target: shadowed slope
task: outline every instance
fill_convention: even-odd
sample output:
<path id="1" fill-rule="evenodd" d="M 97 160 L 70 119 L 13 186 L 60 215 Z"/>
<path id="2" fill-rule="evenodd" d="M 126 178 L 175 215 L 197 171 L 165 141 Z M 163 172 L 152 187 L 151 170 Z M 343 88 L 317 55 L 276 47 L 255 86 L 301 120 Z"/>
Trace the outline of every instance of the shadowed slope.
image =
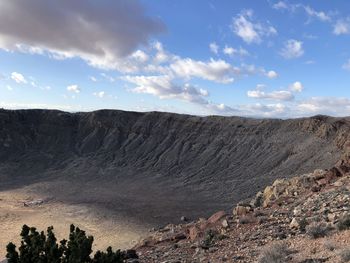
<path id="1" fill-rule="evenodd" d="M 37 183 L 32 187 L 33 191 L 71 203 L 84 203 L 130 216 L 149 223 L 163 223 L 177 219 L 183 214 L 194 217 L 207 215 L 221 208 L 229 208 L 235 202 L 250 196 L 278 177 L 286 177 L 332 166 L 339 158 L 343 141 L 347 139 L 350 124 L 349 119 L 320 116 L 310 118 L 290 120 L 261 120 L 233 117 L 199 117 L 156 112 L 142 113 L 104 110 L 86 113 L 67 113 L 58 111 L 30 110 L 10 111 L 0 110 L 0 186 L 3 190 Z"/>

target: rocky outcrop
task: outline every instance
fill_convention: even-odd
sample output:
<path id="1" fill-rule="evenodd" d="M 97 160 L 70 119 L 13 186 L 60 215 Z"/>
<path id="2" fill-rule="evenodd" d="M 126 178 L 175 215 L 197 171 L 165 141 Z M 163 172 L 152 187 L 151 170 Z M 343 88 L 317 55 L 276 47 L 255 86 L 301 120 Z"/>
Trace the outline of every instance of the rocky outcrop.
<path id="1" fill-rule="evenodd" d="M 293 253 L 285 255 L 285 262 L 345 262 L 340 257 L 339 251 L 334 251 L 336 246 L 330 242 L 337 242 L 345 248 L 350 245 L 350 189 L 349 154 L 346 152 L 340 161 L 331 169 L 323 170 L 319 169 L 311 173 L 287 179 L 277 179 L 272 185 L 265 188 L 264 192 L 259 192 L 252 202 L 241 202 L 233 208 L 233 215 L 227 215 L 222 211 L 216 213 L 208 219 L 203 219 L 183 225 L 173 225 L 171 229 L 173 236 L 180 235 L 187 238 L 179 240 L 174 240 L 163 243 L 151 242 L 136 248 L 145 262 L 239 262 L 243 263 L 258 262 L 260 255 L 263 251 L 274 249 L 269 247 L 274 242 L 283 241 L 280 245 L 292 247 Z M 162 230 L 154 233 L 149 239 L 162 240 Z M 325 239 L 318 242 L 318 238 Z M 334 247 L 327 251 L 328 247 Z"/>

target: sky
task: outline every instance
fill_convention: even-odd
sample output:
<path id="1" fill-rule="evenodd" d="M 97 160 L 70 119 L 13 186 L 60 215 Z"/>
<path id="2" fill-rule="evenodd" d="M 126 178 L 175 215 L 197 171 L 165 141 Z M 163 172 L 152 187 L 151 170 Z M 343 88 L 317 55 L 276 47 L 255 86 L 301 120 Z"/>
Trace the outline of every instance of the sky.
<path id="1" fill-rule="evenodd" d="M 116 109 L 132 111 L 161 111 L 200 115 L 216 115 L 272 118 L 293 118 L 323 114 L 334 116 L 349 116 L 350 112 L 350 6 L 349 0 L 325 1 L 225 0 L 74 0 L 47 1 L 37 0 L 0 0 L 0 107 L 8 109 L 23 109 L 32 108 L 57 109 L 71 112 L 104 109 Z"/>

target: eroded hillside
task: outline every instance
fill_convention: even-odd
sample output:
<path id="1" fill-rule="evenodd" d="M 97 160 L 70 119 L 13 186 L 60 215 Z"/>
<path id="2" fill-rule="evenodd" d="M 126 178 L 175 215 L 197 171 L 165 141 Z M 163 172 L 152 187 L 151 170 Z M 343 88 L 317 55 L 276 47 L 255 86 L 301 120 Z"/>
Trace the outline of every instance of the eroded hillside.
<path id="1" fill-rule="evenodd" d="M 88 113 L 68 113 L 56 111 L 31 110 L 23 111 L 11 111 L 1 110 L 0 115 L 0 175 L 2 188 L 31 184 L 35 182 L 71 182 L 79 182 L 80 196 L 74 195 L 76 184 L 71 184 L 65 189 L 38 189 L 38 191 L 45 191 L 72 202 L 93 202 L 104 203 L 122 197 L 128 207 L 127 202 L 131 205 L 145 201 L 151 210 L 158 205 L 172 208 L 155 216 L 150 210 L 149 215 L 170 219 L 181 214 L 199 215 L 208 213 L 248 197 L 277 178 L 310 172 L 317 168 L 325 168 L 334 164 L 339 157 L 341 146 L 349 131 L 350 123 L 348 119 L 339 119 L 321 116 L 307 119 L 283 120 L 258 120 L 234 117 L 200 117 L 153 112 L 149 113 L 140 113 L 116 111 L 100 111 Z M 101 189 L 98 198 L 93 194 Z"/>

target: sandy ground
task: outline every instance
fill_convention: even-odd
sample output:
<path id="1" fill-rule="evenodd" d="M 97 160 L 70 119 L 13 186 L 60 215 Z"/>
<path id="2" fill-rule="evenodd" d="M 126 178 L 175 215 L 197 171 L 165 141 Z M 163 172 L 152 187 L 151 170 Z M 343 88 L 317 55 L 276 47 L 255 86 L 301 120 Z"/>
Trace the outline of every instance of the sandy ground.
<path id="1" fill-rule="evenodd" d="M 147 229 L 141 226 L 134 225 L 126 220 L 118 219 L 108 214 L 108 211 L 100 211 L 86 205 L 68 204 L 53 200 L 46 199 L 42 196 L 35 195 L 24 188 L 13 190 L 0 192 L 0 259 L 5 257 L 6 251 L 6 244 L 10 241 L 15 242 L 19 245 L 19 234 L 23 224 L 34 226 L 39 230 L 46 230 L 47 227 L 53 225 L 56 235 L 58 239 L 68 238 L 69 229 L 69 225 L 73 223 L 78 226 L 89 234 L 94 236 L 94 250 L 99 249 L 105 249 L 110 245 L 114 248 L 129 248 L 134 244 L 142 237 L 147 235 Z M 43 204 L 25 207 L 23 202 L 43 199 Z"/>

